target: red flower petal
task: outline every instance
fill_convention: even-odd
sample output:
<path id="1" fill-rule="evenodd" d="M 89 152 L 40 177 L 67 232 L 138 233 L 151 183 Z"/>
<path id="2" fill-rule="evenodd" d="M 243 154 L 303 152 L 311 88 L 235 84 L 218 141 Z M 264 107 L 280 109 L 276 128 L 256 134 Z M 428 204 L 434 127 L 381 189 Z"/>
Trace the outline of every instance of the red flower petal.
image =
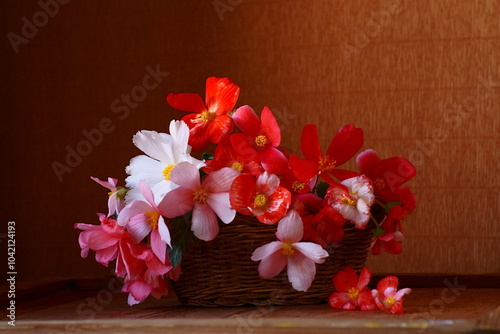
<path id="1" fill-rule="evenodd" d="M 266 209 L 264 214 L 256 217 L 261 222 L 265 224 L 274 224 L 278 222 L 278 221 L 285 216 L 290 205 L 291 201 L 291 193 L 285 188 L 280 186 L 272 195 L 268 197 L 268 206 Z"/>
<path id="2" fill-rule="evenodd" d="M 367 286 L 370 280 L 372 275 L 369 269 L 367 268 L 363 268 L 360 273 L 359 278 L 359 280 L 357 284 L 357 289 L 361 291 L 363 289 Z"/>
<path id="3" fill-rule="evenodd" d="M 288 168 L 288 161 L 284 154 L 276 148 L 268 146 L 260 153 L 260 158 L 262 166 L 265 170 L 273 174 L 283 174 Z"/>
<path id="4" fill-rule="evenodd" d="M 261 122 L 254 110 L 250 106 L 244 105 L 236 110 L 236 111 L 233 115 L 233 119 L 238 128 L 243 132 L 248 135 L 254 137 L 258 136 L 261 129 Z"/>
<path id="5" fill-rule="evenodd" d="M 332 281 L 336 291 L 343 292 L 348 292 L 349 289 L 357 286 L 358 280 L 358 276 L 354 270 L 350 267 L 346 267 L 333 276 Z"/>
<path id="6" fill-rule="evenodd" d="M 206 93 L 205 100 L 207 109 L 219 115 L 227 114 L 228 112 L 232 110 L 236 103 L 240 92 L 240 88 L 232 82 L 229 78 L 209 77 L 206 81 Z"/>
<path id="7" fill-rule="evenodd" d="M 213 120 L 208 123 L 207 128 L 208 136 L 209 140 L 213 143 L 218 143 L 228 137 L 233 130 L 233 123 L 232 118 L 227 115 L 219 115 L 221 116 L 216 116 Z"/>
<path id="8" fill-rule="evenodd" d="M 318 137 L 318 133 L 316 125 L 311 124 L 309 125 L 305 125 L 302 131 L 301 138 L 301 149 L 303 153 L 306 158 L 315 162 L 318 162 L 322 155 Z"/>
<path id="9" fill-rule="evenodd" d="M 236 153 L 244 159 L 248 161 L 260 161 L 260 153 L 255 148 L 249 141 L 249 139 L 247 135 L 243 133 L 235 133 L 229 137 L 231 144 Z"/>
<path id="10" fill-rule="evenodd" d="M 329 299 L 329 305 L 334 308 L 343 308 L 344 304 L 348 301 L 350 300 L 350 299 L 347 293 L 343 292 L 334 292 L 330 294 Z"/>
<path id="11" fill-rule="evenodd" d="M 193 93 L 185 93 L 177 94 L 169 93 L 166 98 L 167 103 L 172 107 L 179 110 L 186 111 L 194 112 L 198 113 L 207 109 L 201 98 L 199 94 Z"/>
<path id="12" fill-rule="evenodd" d="M 255 180 L 253 176 L 244 174 L 236 177 L 233 182 L 230 189 L 230 203 L 233 209 L 240 213 L 244 215 L 250 215 L 253 213 L 248 209 L 255 195 Z"/>
<path id="13" fill-rule="evenodd" d="M 356 159 L 356 163 L 361 173 L 367 175 L 368 177 L 372 177 L 374 175 L 376 166 L 377 166 L 380 161 L 380 159 L 376 151 L 375 151 L 371 149 L 367 149 L 359 154 L 358 155 Z"/>
<path id="14" fill-rule="evenodd" d="M 368 291 L 361 292 L 358 298 L 358 303 L 361 310 L 373 310 L 377 307 L 374 299 L 372 295 L 370 290 L 366 290 Z"/>
<path id="15" fill-rule="evenodd" d="M 361 128 L 356 128 L 353 124 L 348 124 L 339 129 L 339 130 L 333 139 L 327 151 L 328 156 L 336 161 L 336 166 L 339 166 L 343 164 L 353 157 L 361 148 L 363 145 L 363 132 Z"/>
<path id="16" fill-rule="evenodd" d="M 336 169 L 331 170 L 330 173 L 332 175 L 336 178 L 341 181 L 354 177 L 360 176 L 360 173 L 355 172 L 347 170 L 334 168 Z"/>
<path id="17" fill-rule="evenodd" d="M 382 172 L 386 183 L 386 187 L 393 192 L 404 183 L 412 179 L 416 174 L 416 169 L 407 159 L 399 157 L 392 157 L 380 161 L 379 168 L 380 172 Z"/>
<path id="18" fill-rule="evenodd" d="M 302 182 L 308 182 L 310 179 L 318 174 L 318 164 L 312 161 L 304 159 L 298 157 L 291 153 L 289 163 L 290 167 L 297 178 Z"/>
<path id="19" fill-rule="evenodd" d="M 269 146 L 276 147 L 280 145 L 281 137 L 281 132 L 278 124 L 274 116 L 271 111 L 268 107 L 264 107 L 262 111 L 261 116 L 262 129 L 269 141 Z"/>

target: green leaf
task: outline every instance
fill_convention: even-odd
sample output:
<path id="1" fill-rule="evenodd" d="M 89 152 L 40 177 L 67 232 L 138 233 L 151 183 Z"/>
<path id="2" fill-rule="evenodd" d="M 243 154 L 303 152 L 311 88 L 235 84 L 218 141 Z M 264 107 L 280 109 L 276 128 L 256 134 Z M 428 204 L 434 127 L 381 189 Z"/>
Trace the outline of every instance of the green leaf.
<path id="1" fill-rule="evenodd" d="M 386 232 L 382 227 L 378 226 L 377 226 L 374 231 L 374 237 L 377 237 L 385 233 Z"/>
<path id="2" fill-rule="evenodd" d="M 328 183 L 324 182 L 319 182 L 316 188 L 316 194 L 321 198 L 325 198 L 327 189 L 330 185 Z"/>
<path id="3" fill-rule="evenodd" d="M 203 153 L 202 155 L 202 159 L 207 160 L 213 160 L 214 158 L 215 157 L 211 154 L 207 153 Z"/>
<path id="4" fill-rule="evenodd" d="M 171 243 L 172 247 L 167 250 L 170 261 L 175 268 L 181 263 L 183 255 L 187 253 L 191 248 L 195 240 L 197 240 L 191 230 L 191 223 L 192 211 L 183 216 L 177 217 L 169 220 L 168 224 L 171 235 Z"/>
<path id="5" fill-rule="evenodd" d="M 399 206 L 403 203 L 399 201 L 397 202 L 389 202 L 386 204 L 384 210 L 385 208 L 386 213 L 389 213 L 390 209 L 395 206 Z"/>

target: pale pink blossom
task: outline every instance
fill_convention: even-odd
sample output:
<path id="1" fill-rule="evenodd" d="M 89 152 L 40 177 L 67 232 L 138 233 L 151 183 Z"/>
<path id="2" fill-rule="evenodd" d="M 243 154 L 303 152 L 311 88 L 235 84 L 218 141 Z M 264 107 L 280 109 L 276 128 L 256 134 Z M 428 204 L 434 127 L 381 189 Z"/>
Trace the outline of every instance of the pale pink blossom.
<path id="1" fill-rule="evenodd" d="M 327 202 L 345 218 L 355 224 L 356 228 L 361 229 L 365 228 L 370 218 L 370 206 L 374 203 L 375 199 L 371 182 L 366 176 L 362 175 L 344 180 L 339 184 L 335 184 L 329 187 L 327 191 Z"/>
<path id="2" fill-rule="evenodd" d="M 90 249 L 96 252 L 95 258 L 97 262 L 107 266 L 109 262 L 116 259 L 118 252 L 118 244 L 120 240 L 129 238 L 130 234 L 117 224 L 116 219 L 108 218 L 103 214 L 98 212 L 99 219 L 102 223 L 99 225 L 80 223 L 75 224 L 75 228 L 82 230 L 78 239 L 81 249 L 81 255 L 84 259 L 87 257 Z"/>
<path id="3" fill-rule="evenodd" d="M 299 214 L 295 210 L 291 210 L 278 224 L 276 235 L 279 240 L 267 244 L 257 248 L 253 253 L 251 259 L 254 261 L 260 261 L 258 268 L 260 277 L 267 279 L 277 276 L 286 265 L 288 278 L 293 288 L 299 291 L 307 291 L 311 285 L 316 273 L 316 263 L 320 264 L 324 262 L 324 258 L 328 257 L 329 253 L 319 245 L 311 242 L 300 242 L 303 236 L 303 223 Z"/>
<path id="4" fill-rule="evenodd" d="M 110 190 L 109 194 L 108 205 L 108 218 L 114 214 L 118 214 L 125 205 L 124 199 L 127 191 L 124 187 L 117 186 L 118 180 L 115 178 L 108 177 L 108 181 L 103 181 L 95 177 L 91 177 L 91 179 L 99 184 L 104 187 Z"/>
<path id="5" fill-rule="evenodd" d="M 159 207 L 167 217 L 172 218 L 183 215 L 192 210 L 191 229 L 196 237 L 202 240 L 207 241 L 213 240 L 217 235 L 219 231 L 217 216 L 223 223 L 228 224 L 234 219 L 236 212 L 230 205 L 229 196 L 229 191 L 232 182 L 240 173 L 232 168 L 226 167 L 211 173 L 201 183 L 198 169 L 195 165 L 185 162 L 181 162 L 171 171 L 171 179 L 178 187 L 167 194 Z"/>
<path id="6" fill-rule="evenodd" d="M 136 200 L 128 204 L 121 211 L 117 218 L 118 224 L 125 227 L 127 231 L 131 233 L 131 237 L 134 243 L 140 243 L 146 236 L 150 235 L 150 243 L 153 251 L 164 264 L 166 257 L 166 246 L 171 244 L 170 233 L 164 219 L 164 212 L 156 205 L 154 195 L 146 182 L 142 179 L 139 183 L 139 187 L 142 195 L 146 201 Z"/>

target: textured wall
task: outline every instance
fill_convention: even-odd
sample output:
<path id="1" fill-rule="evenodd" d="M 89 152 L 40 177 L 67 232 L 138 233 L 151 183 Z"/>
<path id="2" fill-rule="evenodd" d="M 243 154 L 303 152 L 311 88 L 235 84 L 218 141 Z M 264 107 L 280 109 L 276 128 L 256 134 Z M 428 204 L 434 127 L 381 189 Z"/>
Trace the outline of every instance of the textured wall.
<path id="1" fill-rule="evenodd" d="M 424 1 L 420 0 L 352 1 L 252 0 L 188 1 L 115 1 L 74 1 L 47 9 L 53 16 L 39 14 L 44 9 L 35 1 L 2 1 L 0 15 L 2 42 L 1 138 L 3 183 L 0 217 L 3 225 L 11 219 L 17 222 L 17 242 L 18 280 L 40 280 L 53 277 L 89 276 L 110 273 L 90 259 L 80 260 L 74 221 L 97 222 L 94 212 L 105 210 L 105 190 L 90 181 L 88 175 L 125 177 L 123 168 L 138 151 L 131 143 L 131 136 L 139 129 L 167 130 L 169 120 L 183 114 L 169 108 L 163 100 L 168 92 L 203 92 L 206 76 L 229 76 L 242 87 L 239 104 L 249 104 L 259 111 L 266 104 L 275 112 L 283 130 L 283 145 L 298 154 L 300 130 L 306 123 L 318 123 L 324 148 L 341 125 L 349 122 L 365 129 L 365 148 L 374 148 L 386 157 L 394 155 L 408 156 L 416 164 L 418 175 L 410 184 L 420 198 L 419 210 L 405 223 L 404 253 L 400 256 L 385 255 L 368 260 L 373 272 L 416 273 L 500 273 L 499 178 L 498 164 L 500 92 L 500 1 Z M 86 139 L 83 131 L 101 127 L 105 133 L 79 162 L 74 160 L 70 170 L 57 177 L 52 163 L 66 164 L 67 147 L 75 149 Z M 141 89 L 150 67 L 164 73 L 145 83 L 150 90 Z M 128 105 L 125 97 L 133 92 L 139 100 Z M 26 26 L 35 19 L 38 26 L 30 29 Z"/>

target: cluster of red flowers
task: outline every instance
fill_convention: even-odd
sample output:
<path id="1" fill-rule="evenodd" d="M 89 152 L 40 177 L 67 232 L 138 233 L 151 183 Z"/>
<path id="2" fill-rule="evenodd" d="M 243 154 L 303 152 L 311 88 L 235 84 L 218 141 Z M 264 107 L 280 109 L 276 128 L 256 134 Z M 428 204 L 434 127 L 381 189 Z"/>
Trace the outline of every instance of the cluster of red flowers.
<path id="1" fill-rule="evenodd" d="M 227 78 L 209 77 L 207 81 L 205 103 L 199 95 L 190 93 L 167 95 L 167 103 L 176 109 L 192 112 L 181 118 L 190 128 L 189 144 L 197 151 L 202 151 L 211 143 L 217 143 L 213 159 L 205 161 L 206 165 L 203 170 L 208 173 L 229 167 L 241 172 L 232 184 L 230 192 L 230 204 L 238 213 L 245 215 L 254 215 L 264 224 L 275 224 L 292 208 L 299 212 L 304 224 L 304 240 L 315 242 L 325 247 L 330 243 L 337 243 L 343 238 L 343 225 L 348 221 L 355 224 L 357 228 L 365 228 L 370 219 L 376 224 L 375 236 L 371 249 L 372 253 L 379 254 L 385 251 L 394 254 L 400 253 L 403 238 L 401 221 L 411 214 L 416 205 L 416 198 L 409 188 L 401 186 L 416 175 L 415 167 L 406 159 L 401 157 L 381 159 L 375 151 L 370 149 L 360 153 L 356 159 L 359 172 L 338 168 L 354 157 L 363 145 L 363 130 L 351 124 L 341 127 L 323 154 L 316 125 L 305 125 L 301 137 L 301 149 L 303 158 L 287 153 L 279 147 L 281 140 L 281 131 L 269 107 L 264 107 L 259 117 L 251 107 L 243 106 L 233 111 L 239 95 L 239 87 Z M 363 186 L 369 193 L 367 197 L 359 196 L 354 188 Z M 233 122 L 241 132 L 233 133 Z"/>
<path id="2" fill-rule="evenodd" d="M 326 250 L 343 239 L 345 224 L 351 224 L 358 229 L 364 229 L 372 223 L 375 227 L 371 252 L 375 254 L 386 252 L 396 254 L 401 252 L 402 230 L 401 223 L 416 207 L 416 197 L 404 184 L 416 175 L 415 169 L 409 161 L 400 157 L 381 159 L 375 151 L 367 149 L 356 156 L 357 172 L 339 168 L 355 156 L 363 146 L 363 130 L 351 124 L 340 127 L 325 153 L 321 150 L 317 126 L 305 125 L 301 137 L 302 157 L 288 153 L 280 147 L 281 131 L 271 109 L 264 107 L 260 116 L 247 104 L 234 110 L 241 89 L 228 78 L 211 77 L 207 80 L 205 102 L 197 93 L 169 94 L 166 99 L 170 106 L 188 112 L 180 121 L 171 120 L 169 134 L 146 130 L 139 131 L 133 138 L 133 143 L 146 154 L 133 157 L 126 169 L 128 176 L 124 187 L 117 186 L 118 180 L 112 177 L 105 181 L 92 179 L 109 189 L 108 214 L 99 214 L 100 225 L 79 223 L 74 226 L 82 231 L 79 238 L 82 257 L 86 257 L 91 249 L 96 252 L 96 260 L 104 265 L 116 260 L 116 274 L 124 279 L 123 291 L 129 292 L 129 305 L 139 303 L 149 295 L 159 297 L 168 293 L 167 279 L 177 279 L 181 273 L 182 254 L 189 251 L 190 242 L 194 240 L 210 241 L 217 237 L 220 222 L 231 224 L 237 214 L 255 216 L 262 224 L 277 225 L 276 240 L 256 248 L 249 258 L 260 262 L 258 267 L 260 278 L 276 277 L 286 266 L 289 280 L 295 290 L 307 291 L 314 280 L 317 265 L 330 255 Z M 394 278 L 387 278 L 376 293 L 366 294 L 366 270 L 361 273 L 362 280 L 354 286 L 348 285 L 357 277 L 352 269 L 340 272 L 333 280 L 339 294 L 333 294 L 329 302 L 336 307 L 370 309 L 372 304 L 399 313 L 400 294 L 393 294 Z M 203 155 L 204 161 L 191 157 L 191 149 L 201 152 L 214 143 L 214 156 Z"/>
<path id="3" fill-rule="evenodd" d="M 411 293 L 411 289 L 407 288 L 398 290 L 398 278 L 394 276 L 388 276 L 382 279 L 377 285 L 377 289 L 369 290 L 367 286 L 371 278 L 371 272 L 366 268 L 362 269 L 359 276 L 355 272 L 352 268 L 346 267 L 331 278 L 336 291 L 331 294 L 329 298 L 329 303 L 331 307 L 349 310 L 361 309 L 359 310 L 370 310 L 381 309 L 393 314 L 400 314 L 404 312 L 403 305 L 403 297 Z"/>

